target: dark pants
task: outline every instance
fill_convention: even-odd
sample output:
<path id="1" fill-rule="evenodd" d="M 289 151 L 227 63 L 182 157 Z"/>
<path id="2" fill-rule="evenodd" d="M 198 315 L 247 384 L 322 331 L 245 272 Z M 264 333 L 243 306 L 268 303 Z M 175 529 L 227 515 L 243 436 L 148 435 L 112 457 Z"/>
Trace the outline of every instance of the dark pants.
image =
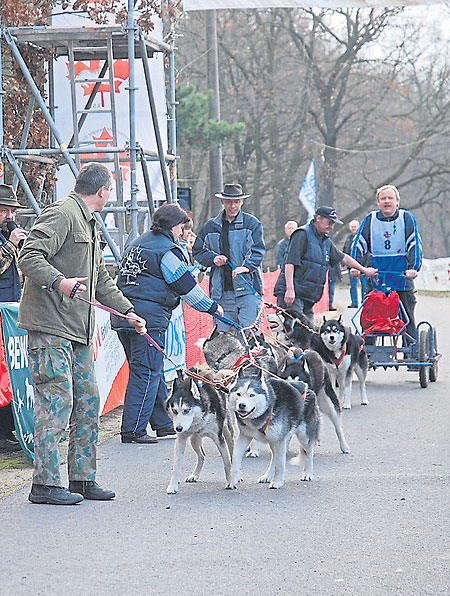
<path id="1" fill-rule="evenodd" d="M 141 436 L 146 434 L 147 425 L 150 423 L 153 430 L 172 426 L 172 422 L 165 410 L 165 404 L 167 397 L 167 389 L 163 372 L 163 355 L 142 336 L 133 331 L 122 330 L 117 332 L 125 351 L 128 360 L 130 372 L 124 403 L 121 430 L 123 435 Z M 150 333 L 151 337 L 163 348 L 165 333 L 161 333 Z"/>
<path id="2" fill-rule="evenodd" d="M 416 303 L 416 298 L 414 290 L 407 290 L 405 291 L 398 291 L 399 298 L 404 308 L 409 319 L 409 322 L 406 328 L 406 332 L 415 339 L 416 339 L 415 309 Z"/>
<path id="3" fill-rule="evenodd" d="M 303 299 L 298 297 L 296 297 L 293 303 L 289 308 L 284 301 L 284 295 L 280 294 L 276 296 L 277 300 L 277 306 L 286 309 L 290 308 L 304 313 L 311 322 L 314 322 L 314 318 L 313 309 L 314 303 Z"/>
<path id="4" fill-rule="evenodd" d="M 12 411 L 11 402 L 5 406 L 0 408 L 0 438 L 7 436 L 14 430 L 14 423 Z"/>

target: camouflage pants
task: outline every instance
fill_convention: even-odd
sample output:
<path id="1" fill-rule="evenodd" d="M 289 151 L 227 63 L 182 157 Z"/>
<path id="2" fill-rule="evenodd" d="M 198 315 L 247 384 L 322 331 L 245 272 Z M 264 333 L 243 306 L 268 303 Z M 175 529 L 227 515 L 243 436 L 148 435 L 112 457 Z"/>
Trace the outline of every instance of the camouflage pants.
<path id="1" fill-rule="evenodd" d="M 58 445 L 69 424 L 68 471 L 69 480 L 94 480 L 96 469 L 96 447 L 98 435 L 98 421 L 100 400 L 94 372 L 92 348 L 67 339 L 40 332 L 29 331 L 29 359 L 31 376 L 35 386 L 34 427 L 35 454 L 33 483 L 54 486 L 60 486 L 60 457 Z"/>

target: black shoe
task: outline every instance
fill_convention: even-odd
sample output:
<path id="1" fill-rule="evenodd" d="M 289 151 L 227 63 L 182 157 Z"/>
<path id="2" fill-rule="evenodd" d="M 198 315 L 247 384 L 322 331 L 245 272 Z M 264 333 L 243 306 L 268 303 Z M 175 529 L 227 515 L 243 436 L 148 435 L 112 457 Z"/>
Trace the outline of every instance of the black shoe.
<path id="1" fill-rule="evenodd" d="M 156 431 L 157 437 L 163 437 L 167 436 L 176 435 L 177 434 L 173 427 L 163 427 L 165 428 L 157 429 Z"/>
<path id="2" fill-rule="evenodd" d="M 8 438 L 0 438 L 0 453 L 11 453 L 20 451 L 21 449 L 20 443 L 16 440 L 12 440 Z"/>
<path id="3" fill-rule="evenodd" d="M 110 500 L 116 497 L 114 492 L 109 490 L 105 490 L 100 487 L 96 482 L 92 481 L 69 481 L 69 490 L 74 493 L 81 495 L 88 500 Z"/>
<path id="4" fill-rule="evenodd" d="M 158 442 L 156 438 L 152 437 L 147 434 L 137 436 L 131 433 L 132 434 L 121 434 L 121 443 L 128 443 L 149 444 L 154 444 Z"/>
<path id="5" fill-rule="evenodd" d="M 332 311 L 337 311 L 338 309 L 334 307 L 329 307 L 329 309 L 327 310 Z"/>
<path id="6" fill-rule="evenodd" d="M 29 501 L 36 504 L 68 505 L 74 505 L 83 501 L 83 496 L 80 494 L 73 493 L 64 487 L 33 484 L 32 485 L 31 491 L 28 497 Z"/>
<path id="7" fill-rule="evenodd" d="M 358 305 L 356 304 L 351 304 L 346 308 L 358 308 Z"/>

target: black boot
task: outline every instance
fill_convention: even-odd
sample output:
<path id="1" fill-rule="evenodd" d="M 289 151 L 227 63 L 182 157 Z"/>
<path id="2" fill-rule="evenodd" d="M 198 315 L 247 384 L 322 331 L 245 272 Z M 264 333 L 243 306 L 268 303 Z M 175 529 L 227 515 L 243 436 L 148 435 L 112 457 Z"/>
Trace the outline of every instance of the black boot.
<path id="1" fill-rule="evenodd" d="M 148 435 L 149 434 L 140 435 L 136 435 L 133 433 L 122 433 L 121 438 L 121 443 L 127 443 L 150 444 L 154 444 L 158 442 L 156 438 Z"/>
<path id="2" fill-rule="evenodd" d="M 69 489 L 71 492 L 78 493 L 88 500 L 110 500 L 116 497 L 114 491 L 106 490 L 102 489 L 96 482 L 92 481 L 69 481 Z"/>
<path id="3" fill-rule="evenodd" d="M 80 494 L 73 493 L 64 487 L 33 484 L 28 498 L 32 503 L 41 504 L 66 505 L 73 505 L 82 502 L 84 497 Z"/>

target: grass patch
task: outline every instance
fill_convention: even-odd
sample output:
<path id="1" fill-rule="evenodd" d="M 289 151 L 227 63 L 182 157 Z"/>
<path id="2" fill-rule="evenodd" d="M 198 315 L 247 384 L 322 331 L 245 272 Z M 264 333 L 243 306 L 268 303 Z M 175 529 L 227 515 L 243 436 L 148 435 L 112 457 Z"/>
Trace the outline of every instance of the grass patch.
<path id="1" fill-rule="evenodd" d="M 0 461 L 0 470 L 11 469 L 18 469 L 29 468 L 33 465 L 27 460 L 25 461 L 21 459 L 13 458 L 3 458 Z"/>

